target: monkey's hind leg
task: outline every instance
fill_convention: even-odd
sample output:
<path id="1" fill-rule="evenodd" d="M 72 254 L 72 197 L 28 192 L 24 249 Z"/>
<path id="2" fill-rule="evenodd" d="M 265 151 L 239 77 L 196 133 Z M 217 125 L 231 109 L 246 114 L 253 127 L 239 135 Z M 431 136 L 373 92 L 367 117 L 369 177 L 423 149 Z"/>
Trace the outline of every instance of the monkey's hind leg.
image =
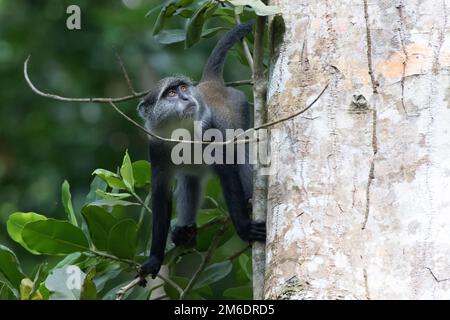
<path id="1" fill-rule="evenodd" d="M 177 176 L 176 199 L 177 222 L 172 231 L 171 237 L 174 244 L 178 246 L 182 245 L 191 246 L 196 246 L 196 241 L 197 230 L 196 221 L 196 216 L 200 202 L 201 190 L 201 184 L 200 179 L 194 176 L 184 175 Z"/>

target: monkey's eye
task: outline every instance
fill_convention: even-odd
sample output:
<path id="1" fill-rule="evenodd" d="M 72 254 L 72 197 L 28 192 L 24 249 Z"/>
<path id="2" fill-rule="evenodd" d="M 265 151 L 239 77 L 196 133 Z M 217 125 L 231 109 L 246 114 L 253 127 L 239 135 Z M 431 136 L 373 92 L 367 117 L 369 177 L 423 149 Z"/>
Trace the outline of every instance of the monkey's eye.
<path id="1" fill-rule="evenodd" d="M 185 92 L 186 90 L 187 92 L 187 86 L 185 85 L 180 85 L 180 87 L 179 87 L 181 91 Z"/>
<path id="2" fill-rule="evenodd" d="M 176 96 L 176 91 L 172 89 L 171 91 L 170 89 L 167 93 L 167 96 L 170 97 L 172 97 Z"/>

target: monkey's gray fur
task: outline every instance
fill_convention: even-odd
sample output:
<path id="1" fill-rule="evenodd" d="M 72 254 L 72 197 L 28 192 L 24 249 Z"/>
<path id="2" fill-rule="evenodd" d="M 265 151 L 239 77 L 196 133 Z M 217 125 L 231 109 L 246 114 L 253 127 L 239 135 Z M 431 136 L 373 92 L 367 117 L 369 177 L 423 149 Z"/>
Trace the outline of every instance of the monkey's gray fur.
<path id="1" fill-rule="evenodd" d="M 173 144 L 150 137 L 150 160 L 152 164 L 152 192 L 153 226 L 151 255 L 140 270 L 140 276 L 144 277 L 149 274 L 156 276 L 163 260 L 171 213 L 172 180 L 175 176 L 177 183 L 176 194 L 177 225 L 172 232 L 172 240 L 177 245 L 195 245 L 196 229 L 195 221 L 201 198 L 201 181 L 206 171 L 214 171 L 220 179 L 223 192 L 231 218 L 238 234 L 246 242 L 265 241 L 265 222 L 255 222 L 251 220 L 249 203 L 252 195 L 252 168 L 248 161 L 248 145 L 245 149 L 247 164 L 216 164 L 206 167 L 202 165 L 175 165 L 171 160 L 171 151 Z M 195 121 L 201 121 L 202 130 L 217 129 L 225 136 L 225 129 L 248 129 L 250 116 L 249 106 L 245 95 L 237 89 L 225 86 L 222 74 L 227 51 L 253 29 L 253 21 L 237 26 L 222 37 L 213 50 L 205 66 L 201 80 L 195 87 L 190 78 L 183 76 L 173 76 L 162 79 L 158 83 L 141 102 L 138 107 L 139 113 L 144 120 L 147 128 L 158 135 L 170 138 L 172 130 L 180 128 L 190 129 Z"/>

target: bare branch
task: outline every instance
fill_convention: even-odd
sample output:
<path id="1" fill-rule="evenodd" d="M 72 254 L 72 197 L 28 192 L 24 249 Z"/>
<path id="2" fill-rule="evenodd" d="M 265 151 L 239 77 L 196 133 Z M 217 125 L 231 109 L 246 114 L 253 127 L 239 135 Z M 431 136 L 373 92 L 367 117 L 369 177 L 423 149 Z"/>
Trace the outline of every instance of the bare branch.
<path id="1" fill-rule="evenodd" d="M 305 112 L 315 104 L 328 87 L 328 83 L 324 88 L 320 94 L 307 107 L 300 111 L 278 120 L 263 124 L 247 130 L 229 140 L 222 142 L 197 140 L 199 141 L 184 140 L 170 139 L 159 136 L 145 128 L 121 111 L 115 104 L 115 102 L 120 102 L 140 98 L 149 92 L 139 92 L 132 95 L 116 98 L 95 98 L 91 97 L 87 98 L 71 98 L 43 92 L 36 88 L 29 78 L 28 73 L 28 62 L 30 58 L 29 55 L 24 64 L 24 76 L 30 88 L 37 94 L 44 97 L 59 101 L 70 102 L 88 102 L 109 103 L 119 114 L 138 128 L 150 136 L 156 139 L 167 142 L 174 143 L 205 144 L 203 145 L 220 145 L 237 144 L 253 142 L 257 142 L 259 140 L 245 139 L 239 140 L 239 138 L 248 134 L 254 131 L 269 127 L 293 118 Z M 253 83 L 249 80 L 242 80 L 230 83 L 226 85 L 243 85 Z"/>
<path id="2" fill-rule="evenodd" d="M 180 295 L 180 300 L 184 299 L 190 291 L 194 286 L 200 276 L 202 271 L 206 268 L 207 264 L 212 256 L 213 253 L 215 249 L 218 245 L 220 240 L 226 229 L 226 227 L 222 226 L 220 230 L 217 232 L 210 245 L 197 270 L 182 293 Z"/>
<path id="3" fill-rule="evenodd" d="M 324 93 L 330 84 L 328 82 L 316 98 L 305 108 L 297 112 L 285 117 L 271 122 L 265 123 L 262 125 L 253 128 L 253 130 L 258 130 L 264 128 L 271 127 L 275 125 L 286 121 L 296 117 L 304 113 L 310 109 L 320 98 Z"/>
<path id="4" fill-rule="evenodd" d="M 164 282 L 168 284 L 177 290 L 180 294 L 181 295 L 183 291 L 183 289 L 179 286 L 175 282 L 168 278 L 166 278 L 160 274 L 158 274 L 157 277 L 164 281 Z"/>
<path id="5" fill-rule="evenodd" d="M 121 58 L 118 52 L 116 50 L 116 53 L 115 53 L 122 70 L 124 77 L 127 83 L 130 90 L 133 95 L 136 95 L 137 93 L 134 89 L 131 81 L 129 76 L 122 59 Z"/>
<path id="6" fill-rule="evenodd" d="M 117 102 L 121 102 L 140 98 L 148 93 L 148 91 L 144 92 L 138 92 L 138 93 L 122 97 L 114 98 L 109 97 L 105 98 L 95 98 L 91 97 L 83 98 L 71 98 L 43 92 L 36 88 L 29 78 L 28 73 L 28 63 L 31 56 L 28 56 L 24 63 L 24 76 L 27 83 L 32 90 L 37 94 L 44 97 L 60 101 L 71 102 L 95 102 L 102 103 Z"/>
<path id="7" fill-rule="evenodd" d="M 116 294 L 116 300 L 123 300 L 124 298 L 126 293 L 132 289 L 141 282 L 142 278 L 138 277 L 132 281 L 128 284 L 118 290 Z"/>
<path id="8" fill-rule="evenodd" d="M 136 92 L 131 95 L 120 97 L 112 98 L 114 97 L 68 97 L 47 93 L 40 90 L 33 84 L 29 77 L 28 72 L 28 63 L 31 56 L 28 56 L 24 63 L 24 76 L 26 81 L 29 86 L 37 95 L 59 101 L 70 102 L 93 102 L 100 103 L 121 102 L 138 99 L 146 95 L 149 91 L 140 92 Z M 251 80 L 238 80 L 240 81 L 227 82 L 226 85 L 231 86 L 236 86 L 247 85 L 251 84 Z"/>

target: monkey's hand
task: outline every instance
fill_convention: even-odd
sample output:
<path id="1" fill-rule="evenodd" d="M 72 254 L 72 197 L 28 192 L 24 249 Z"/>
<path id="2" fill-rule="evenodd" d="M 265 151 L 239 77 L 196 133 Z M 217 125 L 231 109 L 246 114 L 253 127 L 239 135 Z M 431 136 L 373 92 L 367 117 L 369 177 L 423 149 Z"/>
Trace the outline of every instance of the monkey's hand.
<path id="1" fill-rule="evenodd" d="M 266 222 L 264 221 L 252 221 L 247 225 L 245 229 L 237 230 L 239 236 L 245 241 L 251 243 L 257 241 L 261 242 L 265 242 L 266 240 Z"/>
<path id="2" fill-rule="evenodd" d="M 154 256 L 150 256 L 147 260 L 141 267 L 139 271 L 138 275 L 142 280 L 139 284 L 140 286 L 145 287 L 147 283 L 145 279 L 148 275 L 152 275 L 152 279 L 155 279 L 160 269 L 162 264 L 162 260 Z"/>
<path id="3" fill-rule="evenodd" d="M 190 225 L 182 226 L 177 226 L 173 229 L 172 234 L 172 239 L 173 243 L 177 246 L 184 245 L 192 247 L 194 247 L 196 244 L 197 227 L 194 223 Z"/>

